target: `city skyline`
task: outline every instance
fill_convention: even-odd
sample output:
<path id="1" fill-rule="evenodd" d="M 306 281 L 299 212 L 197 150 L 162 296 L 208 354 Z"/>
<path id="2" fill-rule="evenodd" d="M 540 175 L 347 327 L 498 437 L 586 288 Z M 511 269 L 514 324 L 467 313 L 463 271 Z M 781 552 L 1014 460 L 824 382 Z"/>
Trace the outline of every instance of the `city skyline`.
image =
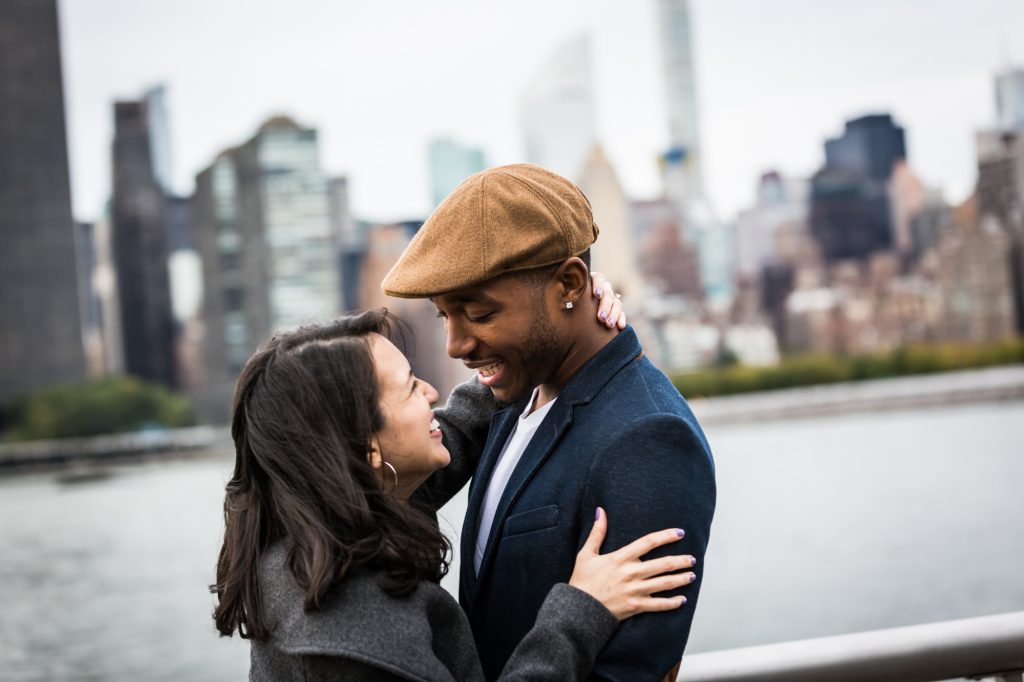
<path id="1" fill-rule="evenodd" d="M 308 2 L 293 3 L 285 14 L 273 3 L 149 3 L 143 8 L 118 0 L 85 3 L 61 2 L 75 216 L 95 220 L 109 194 L 110 102 L 163 82 L 167 86 L 176 191 L 190 193 L 195 175 L 222 149 L 239 144 L 267 116 L 283 112 L 321 131 L 325 172 L 350 176 L 353 214 L 373 221 L 422 216 L 430 210 L 427 148 L 430 137 L 452 135 L 484 150 L 495 165 L 523 158 L 517 103 L 529 78 L 558 44 L 574 33 L 587 31 L 593 39 L 599 138 L 631 198 L 651 198 L 661 192 L 655 158 L 668 142 L 654 3 L 569 2 L 545 9 L 546 22 L 538 22 L 540 4 L 528 2 L 498 11 L 454 1 L 428 8 L 409 3 L 396 11 Z M 697 75 L 708 194 L 726 218 L 752 202 L 759 174 L 774 167 L 788 175 L 809 176 L 822 164 L 821 141 L 839 133 L 845 120 L 866 113 L 889 111 L 907 128 L 909 161 L 928 184 L 941 186 L 953 202 L 965 198 L 975 179 L 973 131 L 994 121 L 994 73 L 1024 59 L 1024 54 L 1006 54 L 1010 26 L 1024 23 L 1024 7 L 1006 1 L 868 2 L 846 7 L 821 7 L 805 0 L 788 0 L 765 7 L 749 2 L 693 2 Z"/>

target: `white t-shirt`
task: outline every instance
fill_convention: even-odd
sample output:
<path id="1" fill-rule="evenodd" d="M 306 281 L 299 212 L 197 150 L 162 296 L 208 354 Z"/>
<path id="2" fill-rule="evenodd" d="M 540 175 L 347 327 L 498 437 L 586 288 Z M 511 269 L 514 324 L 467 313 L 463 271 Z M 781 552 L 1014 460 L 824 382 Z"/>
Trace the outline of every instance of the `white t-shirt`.
<path id="1" fill-rule="evenodd" d="M 502 451 L 491 478 L 483 501 L 479 527 L 474 554 L 474 569 L 477 574 L 480 568 L 491 530 L 495 514 L 505 488 L 522 455 L 544 418 L 555 402 L 554 399 L 532 412 L 529 411 L 537 400 L 539 388 L 535 388 L 530 401 L 519 418 Z"/>

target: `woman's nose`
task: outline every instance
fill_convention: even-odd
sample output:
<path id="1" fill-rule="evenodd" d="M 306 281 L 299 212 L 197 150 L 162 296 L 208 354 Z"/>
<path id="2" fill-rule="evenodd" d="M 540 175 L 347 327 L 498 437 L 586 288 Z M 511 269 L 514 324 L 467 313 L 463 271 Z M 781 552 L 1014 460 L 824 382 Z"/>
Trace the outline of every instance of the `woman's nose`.
<path id="1" fill-rule="evenodd" d="M 426 381 L 422 381 L 424 395 L 430 404 L 436 403 L 439 399 L 439 393 L 433 385 Z"/>

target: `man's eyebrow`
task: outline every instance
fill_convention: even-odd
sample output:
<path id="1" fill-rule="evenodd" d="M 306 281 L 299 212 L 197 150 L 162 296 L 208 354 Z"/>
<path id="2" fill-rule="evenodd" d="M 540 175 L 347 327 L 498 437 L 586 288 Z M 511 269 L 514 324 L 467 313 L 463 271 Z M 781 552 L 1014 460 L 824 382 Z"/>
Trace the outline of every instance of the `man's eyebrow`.
<path id="1" fill-rule="evenodd" d="M 451 302 L 460 304 L 471 303 L 494 304 L 497 300 L 483 291 L 476 291 L 470 290 L 470 291 L 450 293 L 445 295 Z M 437 306 L 437 301 L 433 298 L 429 299 Z"/>

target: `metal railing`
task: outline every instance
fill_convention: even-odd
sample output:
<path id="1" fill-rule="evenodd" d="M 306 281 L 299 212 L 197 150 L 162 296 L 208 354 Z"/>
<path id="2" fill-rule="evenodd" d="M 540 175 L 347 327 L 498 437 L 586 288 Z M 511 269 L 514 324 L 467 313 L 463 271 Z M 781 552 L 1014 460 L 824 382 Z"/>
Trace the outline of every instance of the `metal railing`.
<path id="1" fill-rule="evenodd" d="M 790 642 L 685 656 L 677 682 L 852 682 L 868 681 L 930 682 L 960 678 L 993 678 L 1007 682 L 1021 682 L 1024 669 L 1024 611 L 1012 613 Z"/>

